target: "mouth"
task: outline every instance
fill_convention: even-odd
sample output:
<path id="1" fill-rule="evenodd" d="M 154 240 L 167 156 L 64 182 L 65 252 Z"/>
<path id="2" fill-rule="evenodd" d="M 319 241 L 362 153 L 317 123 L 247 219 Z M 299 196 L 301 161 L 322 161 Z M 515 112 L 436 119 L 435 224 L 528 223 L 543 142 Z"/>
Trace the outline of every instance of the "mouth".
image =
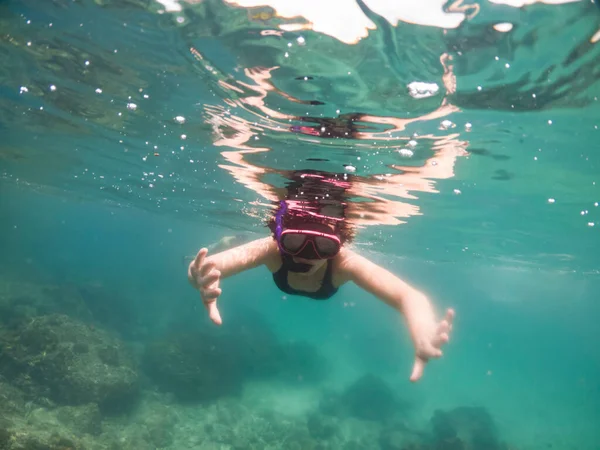
<path id="1" fill-rule="evenodd" d="M 319 260 L 311 260 L 300 258 L 293 257 L 291 264 L 289 268 L 292 271 L 297 273 L 310 274 L 319 266 Z"/>
<path id="2" fill-rule="evenodd" d="M 294 262 L 304 264 L 314 265 L 318 264 L 321 260 L 317 259 L 308 259 L 297 257 L 293 257 Z"/>

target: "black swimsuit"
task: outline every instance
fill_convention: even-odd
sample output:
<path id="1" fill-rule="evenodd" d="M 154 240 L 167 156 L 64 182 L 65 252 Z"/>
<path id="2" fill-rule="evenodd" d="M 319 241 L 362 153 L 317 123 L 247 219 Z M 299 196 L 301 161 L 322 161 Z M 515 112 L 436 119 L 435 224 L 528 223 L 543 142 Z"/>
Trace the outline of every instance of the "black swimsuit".
<path id="1" fill-rule="evenodd" d="M 326 271 L 320 288 L 314 292 L 309 292 L 297 290 L 291 287 L 288 282 L 288 269 L 285 263 L 285 259 L 284 259 L 281 267 L 277 272 L 273 273 L 273 279 L 280 290 L 291 295 L 299 295 L 318 300 L 324 300 L 328 299 L 338 291 L 338 288 L 334 287 L 332 281 L 332 268 L 333 266 L 330 261 L 327 261 Z"/>

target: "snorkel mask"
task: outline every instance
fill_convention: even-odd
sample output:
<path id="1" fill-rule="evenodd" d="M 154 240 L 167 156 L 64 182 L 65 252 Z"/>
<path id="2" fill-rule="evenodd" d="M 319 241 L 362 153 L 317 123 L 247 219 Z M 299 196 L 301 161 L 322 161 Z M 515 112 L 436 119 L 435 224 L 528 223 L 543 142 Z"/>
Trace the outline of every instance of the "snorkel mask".
<path id="1" fill-rule="evenodd" d="M 283 216 L 288 212 L 288 207 L 286 201 L 281 201 L 279 210 L 276 215 L 276 223 L 275 236 L 281 253 L 305 259 L 319 260 L 330 259 L 337 255 L 341 247 L 341 243 L 340 238 L 331 232 L 330 228 L 326 225 L 321 223 L 307 222 L 306 227 L 295 229 L 291 228 L 283 229 Z M 311 215 L 316 216 L 313 212 Z"/>

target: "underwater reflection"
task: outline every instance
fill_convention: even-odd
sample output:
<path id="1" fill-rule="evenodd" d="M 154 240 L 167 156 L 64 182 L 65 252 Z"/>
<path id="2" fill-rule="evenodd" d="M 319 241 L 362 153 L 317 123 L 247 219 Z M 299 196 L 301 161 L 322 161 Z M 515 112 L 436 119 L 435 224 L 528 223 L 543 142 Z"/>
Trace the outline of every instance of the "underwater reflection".
<path id="1" fill-rule="evenodd" d="M 269 96 L 277 96 L 296 103 L 312 104 L 287 94 L 275 86 L 271 78 L 278 67 L 264 68 L 245 68 L 242 73 L 254 83 L 237 80 L 223 74 L 196 49 L 192 48 L 191 53 L 200 64 L 203 73 L 220 92 L 226 105 L 203 104 L 206 120 L 212 127 L 214 146 L 228 148 L 220 153 L 226 162 L 218 166 L 229 172 L 236 181 L 260 195 L 260 199 L 254 204 L 272 208 L 289 195 L 288 187 L 270 180 L 287 180 L 288 184 L 295 183 L 300 179 L 310 180 L 311 189 L 324 192 L 330 189 L 327 180 L 339 180 L 338 188 L 343 188 L 345 198 L 343 207 L 345 218 L 357 226 L 401 224 L 408 217 L 421 214 L 419 207 L 410 202 L 417 199 L 415 193 L 436 193 L 435 180 L 454 177 L 454 166 L 458 157 L 467 155 L 467 142 L 459 139 L 460 133 L 450 131 L 456 126 L 448 120 L 443 120 L 439 126 L 446 134 L 431 133 L 407 136 L 407 126 L 420 122 L 439 121 L 460 110 L 444 98 L 437 110 L 412 118 L 401 118 L 362 113 L 341 113 L 333 117 L 288 114 L 268 106 Z M 451 56 L 444 54 L 439 59 L 444 71 L 442 79 L 446 93 L 451 94 L 455 91 L 456 82 L 452 71 Z M 384 171 L 374 171 L 367 164 L 359 168 L 347 162 L 349 158 L 343 154 L 350 150 L 358 153 L 357 161 L 368 160 L 372 157 L 385 162 Z M 318 157 L 305 158 L 306 167 L 299 167 L 298 155 L 306 154 L 302 147 L 308 147 L 313 152 L 318 149 Z M 309 168 L 316 163 L 330 163 L 339 169 L 335 171 Z M 415 153 L 428 154 L 417 162 L 412 157 Z M 287 155 L 293 145 L 294 157 Z M 264 141 L 271 145 L 258 145 Z"/>

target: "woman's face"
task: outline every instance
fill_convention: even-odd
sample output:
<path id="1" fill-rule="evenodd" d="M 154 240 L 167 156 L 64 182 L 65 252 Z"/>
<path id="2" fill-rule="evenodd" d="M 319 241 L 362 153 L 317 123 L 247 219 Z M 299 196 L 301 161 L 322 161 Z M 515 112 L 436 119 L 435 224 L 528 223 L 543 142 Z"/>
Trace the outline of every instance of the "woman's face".
<path id="1" fill-rule="evenodd" d="M 321 259 L 307 259 L 296 257 L 292 257 L 293 261 L 298 264 L 307 265 L 305 266 L 310 266 L 309 270 L 304 272 L 296 272 L 303 275 L 308 276 L 314 275 L 317 271 L 327 263 L 327 260 Z"/>
<path id="2" fill-rule="evenodd" d="M 299 256 L 292 256 L 293 262 L 298 265 L 297 268 L 297 272 L 307 276 L 313 275 L 319 271 L 327 262 L 327 259 L 306 257 Z M 335 234 L 335 229 L 333 225 L 321 223 L 309 223 L 298 226 L 298 229 L 303 229 L 328 233 Z"/>

